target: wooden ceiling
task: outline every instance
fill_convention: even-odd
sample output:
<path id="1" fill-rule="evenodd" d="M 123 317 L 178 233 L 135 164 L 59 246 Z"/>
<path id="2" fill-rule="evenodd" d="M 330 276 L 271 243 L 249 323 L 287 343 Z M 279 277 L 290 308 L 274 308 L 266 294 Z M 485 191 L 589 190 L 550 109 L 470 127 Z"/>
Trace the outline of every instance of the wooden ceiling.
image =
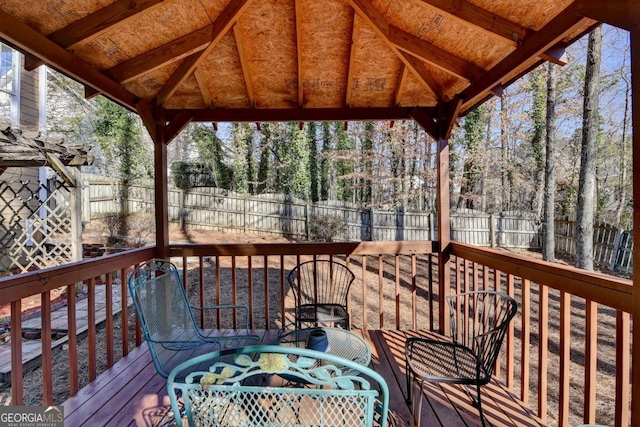
<path id="1" fill-rule="evenodd" d="M 456 112 L 464 113 L 540 62 L 548 59 L 562 64 L 564 47 L 597 24 L 580 14 L 582 0 L 556 0 L 128 0 L 3 0 L 0 4 L 0 38 L 27 54 L 25 65 L 29 70 L 46 63 L 85 84 L 87 97 L 102 93 L 136 111 L 156 118 L 160 110 L 167 120 L 181 116 L 183 121 L 273 121 L 403 119 L 414 106 L 433 112 L 440 101 L 459 100 Z"/>

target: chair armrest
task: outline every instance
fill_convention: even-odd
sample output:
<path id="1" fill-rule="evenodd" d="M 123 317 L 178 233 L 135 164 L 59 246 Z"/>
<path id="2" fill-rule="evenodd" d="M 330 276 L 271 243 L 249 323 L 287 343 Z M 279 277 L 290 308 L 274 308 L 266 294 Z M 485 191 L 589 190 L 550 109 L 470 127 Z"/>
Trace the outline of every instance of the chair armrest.
<path id="1" fill-rule="evenodd" d="M 201 311 L 211 311 L 218 310 L 216 311 L 225 310 L 238 310 L 243 313 L 243 317 L 238 320 L 242 323 L 237 326 L 242 329 L 249 329 L 249 310 L 247 306 L 243 305 L 238 305 L 228 304 L 226 305 L 217 305 L 201 307 L 191 306 L 189 307 L 193 310 Z"/>

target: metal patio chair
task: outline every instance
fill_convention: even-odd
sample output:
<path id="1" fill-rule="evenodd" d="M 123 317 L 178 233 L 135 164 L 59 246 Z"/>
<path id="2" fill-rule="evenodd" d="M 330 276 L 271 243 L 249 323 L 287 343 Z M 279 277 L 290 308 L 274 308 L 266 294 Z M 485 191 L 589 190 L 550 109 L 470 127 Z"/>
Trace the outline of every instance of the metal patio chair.
<path id="1" fill-rule="evenodd" d="M 271 427 L 312 425 L 316 427 L 331 426 L 359 427 L 388 426 L 391 418 L 388 413 L 389 393 L 385 380 L 377 373 L 366 366 L 322 352 L 301 348 L 277 346 L 250 346 L 201 356 L 177 366 L 169 376 L 167 388 L 177 425 L 184 425 L 185 418 L 190 427 L 201 426 L 225 426 L 244 427 L 267 426 Z M 347 367 L 350 373 L 345 373 L 335 366 Z"/>
<path id="2" fill-rule="evenodd" d="M 144 263 L 134 270 L 129 277 L 128 284 L 138 318 L 156 370 L 162 377 L 167 378 L 173 368 L 183 362 L 199 355 L 227 348 L 256 344 L 260 341 L 260 337 L 248 333 L 248 310 L 247 306 L 231 305 L 222 305 L 203 307 L 194 307 L 190 305 L 179 272 L 174 264 L 164 259 L 153 259 Z M 219 311 L 244 318 L 241 335 L 208 337 L 198 326 L 194 316 L 194 310 Z"/>
<path id="3" fill-rule="evenodd" d="M 450 331 L 452 341 L 443 341 L 425 338 L 409 338 L 405 344 L 407 388 L 407 402 L 412 410 L 414 425 L 419 425 L 423 399 L 419 397 L 417 415 L 412 400 L 412 392 L 413 384 L 420 391 L 424 382 L 462 384 L 473 403 L 478 409 L 482 424 L 485 426 L 481 403 L 481 387 L 490 381 L 509 323 L 517 313 L 517 304 L 513 298 L 505 294 L 492 291 L 480 291 L 448 296 L 451 318 Z M 476 386 L 476 398 L 469 392 L 468 386 Z"/>
<path id="4" fill-rule="evenodd" d="M 335 324 L 343 325 L 345 329 L 350 329 L 350 320 L 347 306 L 350 287 L 355 278 L 354 273 L 344 264 L 331 260 L 315 260 L 299 264 L 288 273 L 287 280 L 293 291 L 295 302 L 295 325 L 297 329 L 302 328 L 302 323 L 311 323 L 316 326 Z"/>

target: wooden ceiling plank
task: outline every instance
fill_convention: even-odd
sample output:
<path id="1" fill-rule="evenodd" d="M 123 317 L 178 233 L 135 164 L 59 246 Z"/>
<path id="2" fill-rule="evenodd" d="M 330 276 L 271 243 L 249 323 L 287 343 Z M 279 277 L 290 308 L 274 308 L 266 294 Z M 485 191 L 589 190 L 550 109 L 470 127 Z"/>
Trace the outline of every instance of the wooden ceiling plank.
<path id="1" fill-rule="evenodd" d="M 174 139 L 192 120 L 192 117 L 188 110 L 182 110 L 179 114 L 174 117 L 167 125 L 165 129 L 165 141 L 168 143 Z"/>
<path id="2" fill-rule="evenodd" d="M 164 66 L 168 64 L 182 59 L 206 48 L 213 38 L 213 26 L 207 26 L 142 54 L 113 67 L 106 72 L 109 75 L 115 80 L 121 83 L 126 83 L 140 76 Z"/>
<path id="3" fill-rule="evenodd" d="M 586 17 L 613 25 L 617 27 L 631 31 L 634 26 L 634 20 L 640 19 L 637 15 L 637 0 L 610 0 L 597 2 L 592 0 L 575 0 L 576 13 Z M 634 8 L 636 11 L 634 14 Z"/>
<path id="4" fill-rule="evenodd" d="M 395 44 L 389 40 L 390 26 L 383 16 L 377 10 L 369 0 L 348 0 L 351 5 L 354 9 L 371 27 L 377 34 L 414 74 L 425 88 L 432 92 L 440 99 L 442 95 L 442 90 L 428 72 L 424 66 L 418 59 L 411 55 L 398 49 Z"/>
<path id="5" fill-rule="evenodd" d="M 48 35 L 47 37 L 60 46 L 66 49 L 71 47 L 81 42 L 89 40 L 98 36 L 110 29 L 125 22 L 143 12 L 148 12 L 152 10 L 157 6 L 163 3 L 164 0 L 119 0 L 111 4 Z"/>
<path id="6" fill-rule="evenodd" d="M 205 109 L 193 109 L 189 110 L 194 122 L 268 122 L 333 121 L 364 121 L 387 120 L 406 120 L 410 118 L 409 113 L 412 108 L 394 107 L 376 107 L 348 108 L 318 108 L 248 109 L 225 109 L 221 108 Z M 176 116 L 183 110 L 171 109 L 164 110 L 168 118 Z M 425 108 L 430 111 L 434 108 Z"/>
<path id="7" fill-rule="evenodd" d="M 206 80 L 201 67 L 197 67 L 194 72 L 195 77 L 203 99 L 204 103 L 208 108 L 212 108 L 212 100 L 211 96 L 210 91 L 207 85 Z"/>
<path id="8" fill-rule="evenodd" d="M 496 36 L 514 46 L 527 37 L 527 29 L 507 19 L 479 7 L 467 1 L 463 0 L 452 1 L 450 0 L 416 0 L 422 3 L 426 4 L 460 20 L 465 25 L 470 25 L 477 29 L 493 36 Z"/>
<path id="9" fill-rule="evenodd" d="M 347 75 L 347 82 L 345 98 L 345 106 L 349 107 L 351 104 L 351 100 L 353 84 L 354 74 L 354 65 L 355 59 L 356 39 L 355 41 L 356 33 L 356 28 L 358 20 L 354 9 L 353 25 L 352 30 L 350 50 L 349 57 Z"/>
<path id="10" fill-rule="evenodd" d="M 469 62 L 452 54 L 393 25 L 389 25 L 389 39 L 397 48 L 418 58 L 458 78 L 472 82 L 485 71 Z"/>
<path id="11" fill-rule="evenodd" d="M 122 87 L 117 83 L 85 62 L 65 50 L 30 27 L 20 22 L 11 15 L 0 9 L 0 37 L 22 51 L 43 59 L 47 63 L 52 64 L 52 67 L 82 83 L 93 87 L 103 92 L 110 98 L 131 109 L 135 109 L 136 96 Z"/>
<path id="12" fill-rule="evenodd" d="M 232 27 L 237 20 L 250 4 L 254 0 L 231 0 L 212 25 L 212 29 L 213 37 L 210 44 L 203 50 L 193 54 L 185 59 L 160 90 L 157 95 L 156 100 L 157 105 L 161 105 L 174 94 L 177 89 L 194 70 L 202 59 L 208 55 L 222 38 Z"/>
<path id="13" fill-rule="evenodd" d="M 247 93 L 249 100 L 251 105 L 255 108 L 255 100 L 253 90 L 252 80 L 245 48 L 244 41 L 241 31 L 237 23 L 233 28 L 236 44 L 240 60 Z"/>
<path id="14" fill-rule="evenodd" d="M 570 5 L 556 16 L 535 34 L 529 37 L 510 54 L 491 69 L 486 72 L 461 93 L 463 100 L 462 111 L 463 113 L 472 107 L 483 98 L 487 96 L 487 92 L 494 87 L 503 83 L 502 80 L 508 77 L 519 65 L 539 56 L 562 41 L 567 35 L 585 26 L 590 20 L 576 14 L 574 7 Z"/>
<path id="15" fill-rule="evenodd" d="M 298 82 L 298 106 L 301 107 L 304 105 L 304 89 L 302 73 L 302 57 L 301 34 L 301 30 L 300 25 L 301 21 L 300 14 L 300 4 L 299 0 L 295 0 L 294 4 L 295 12 L 296 41 L 297 53 L 297 60 Z"/>
<path id="16" fill-rule="evenodd" d="M 394 96 L 394 106 L 399 106 L 400 104 L 400 97 L 405 84 L 408 72 L 407 67 L 403 64 L 402 66 L 400 78 L 396 87 L 395 93 Z"/>

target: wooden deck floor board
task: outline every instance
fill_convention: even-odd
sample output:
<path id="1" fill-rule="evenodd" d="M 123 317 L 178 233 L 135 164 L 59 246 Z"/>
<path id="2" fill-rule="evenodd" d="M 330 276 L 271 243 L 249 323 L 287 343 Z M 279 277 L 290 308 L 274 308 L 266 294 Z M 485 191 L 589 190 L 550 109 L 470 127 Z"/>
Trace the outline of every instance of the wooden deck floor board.
<path id="1" fill-rule="evenodd" d="M 166 380 L 157 374 L 145 345 L 133 351 L 64 403 L 65 411 L 65 424 L 77 426 L 87 425 L 122 426 L 155 426 L 169 410 L 169 401 L 166 391 Z M 404 342 L 408 336 L 414 336 L 418 333 L 390 330 L 380 331 L 358 331 L 369 344 L 372 352 L 371 367 L 385 378 L 390 391 L 391 409 L 401 426 L 411 426 L 411 413 L 405 402 L 406 394 L 406 383 L 404 359 Z M 420 395 L 423 400 L 422 426 L 452 426 L 469 427 L 481 425 L 476 408 L 472 406 L 466 393 L 458 386 L 427 384 Z M 539 427 L 545 425 L 518 401 L 503 385 L 493 381 L 483 389 L 483 406 L 488 424 L 496 427 L 512 426 Z M 278 331 L 252 331 L 260 336 L 265 344 L 272 343 Z"/>

